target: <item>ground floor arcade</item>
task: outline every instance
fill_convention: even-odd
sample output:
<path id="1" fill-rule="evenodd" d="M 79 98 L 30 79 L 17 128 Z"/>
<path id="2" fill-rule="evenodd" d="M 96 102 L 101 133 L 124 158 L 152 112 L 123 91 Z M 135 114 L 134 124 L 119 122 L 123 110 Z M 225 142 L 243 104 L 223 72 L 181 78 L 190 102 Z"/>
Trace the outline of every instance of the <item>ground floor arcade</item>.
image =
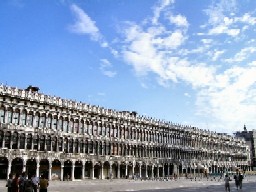
<path id="1" fill-rule="evenodd" d="M 143 178 L 152 179 L 157 178 L 177 176 L 186 174 L 195 175 L 203 175 L 215 173 L 222 173 L 239 168 L 243 170 L 248 170 L 247 166 L 240 165 L 240 166 L 230 164 L 222 165 L 214 165 L 190 164 L 185 164 L 177 162 L 175 163 L 149 163 L 142 161 L 120 161 L 116 160 L 112 161 L 98 161 L 95 159 L 85 160 L 75 159 L 64 159 L 66 160 L 54 159 L 50 160 L 46 158 L 29 158 L 16 157 L 13 159 L 9 159 L 5 157 L 0 157 L 0 179 L 6 179 L 8 174 L 12 173 L 12 174 L 25 172 L 28 174 L 39 176 L 42 174 L 46 174 L 49 180 L 68 180 L 99 179 L 116 179 L 124 178 L 122 179 L 135 178 Z"/>

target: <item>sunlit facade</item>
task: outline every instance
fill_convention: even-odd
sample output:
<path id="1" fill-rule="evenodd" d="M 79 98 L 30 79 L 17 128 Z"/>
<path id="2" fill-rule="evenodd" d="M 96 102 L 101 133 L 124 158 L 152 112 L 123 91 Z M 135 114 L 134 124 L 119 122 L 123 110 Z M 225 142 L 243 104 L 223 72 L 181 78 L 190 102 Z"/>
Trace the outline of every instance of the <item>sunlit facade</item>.
<path id="1" fill-rule="evenodd" d="M 38 92 L 38 88 L 29 86 L 26 90 L 0 85 L 0 179 L 6 179 L 9 173 L 15 173 L 24 171 L 38 176 L 42 173 L 47 173 L 49 180 L 62 180 L 122 178 L 133 178 L 134 176 L 142 178 L 150 178 L 170 177 L 174 175 L 188 174 L 195 175 L 206 173 L 221 173 L 238 168 L 245 170 L 249 169 L 248 162 L 250 151 L 244 140 L 227 135 L 163 121 L 139 115 L 135 112 L 123 111 L 118 111 L 88 104 L 64 99 L 54 96 L 46 95 Z"/>

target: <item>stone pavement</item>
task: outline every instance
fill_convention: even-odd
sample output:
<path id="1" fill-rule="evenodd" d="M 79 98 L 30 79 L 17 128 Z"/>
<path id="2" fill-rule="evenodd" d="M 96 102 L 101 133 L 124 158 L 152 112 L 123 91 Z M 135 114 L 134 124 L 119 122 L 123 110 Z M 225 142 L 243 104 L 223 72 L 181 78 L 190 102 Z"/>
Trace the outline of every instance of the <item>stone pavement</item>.
<path id="1" fill-rule="evenodd" d="M 207 180 L 205 179 L 196 181 L 188 179 L 181 178 L 176 181 L 172 180 L 166 181 L 159 181 L 121 180 L 95 180 L 73 181 L 51 181 L 47 192 L 125 192 L 129 191 L 150 192 L 212 192 L 218 192 L 225 191 L 224 186 L 224 182 L 216 180 Z M 243 189 L 236 190 L 235 186 L 234 181 L 235 180 L 231 181 L 231 192 L 236 192 L 234 191 L 243 192 L 256 192 L 256 176 L 247 176 L 244 180 L 243 185 Z M 5 181 L 1 180 L 0 183 L 0 192 L 8 191 L 5 187 Z"/>

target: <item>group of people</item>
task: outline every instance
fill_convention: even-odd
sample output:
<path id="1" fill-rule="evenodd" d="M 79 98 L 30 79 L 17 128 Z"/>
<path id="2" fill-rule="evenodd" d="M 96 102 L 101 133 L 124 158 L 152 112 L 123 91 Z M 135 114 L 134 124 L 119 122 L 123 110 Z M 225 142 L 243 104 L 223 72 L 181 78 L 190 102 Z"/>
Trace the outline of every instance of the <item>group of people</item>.
<path id="1" fill-rule="evenodd" d="M 11 174 L 10 173 L 6 184 L 7 190 L 7 192 L 38 192 L 38 188 L 39 190 L 39 192 L 47 192 L 47 189 L 49 185 L 49 183 L 44 174 L 41 175 L 40 179 L 34 175 L 30 175 L 30 173 L 27 177 L 25 172 L 24 171 L 21 175 L 17 173 L 16 174 L 13 178 L 13 175 Z"/>
<path id="2" fill-rule="evenodd" d="M 239 188 L 242 189 L 242 184 L 244 177 L 240 172 L 238 172 L 234 175 L 233 179 L 234 177 L 236 189 L 238 190 Z M 226 174 L 224 179 L 225 183 L 225 188 L 226 192 L 230 192 L 230 181 L 232 181 L 230 177 Z"/>

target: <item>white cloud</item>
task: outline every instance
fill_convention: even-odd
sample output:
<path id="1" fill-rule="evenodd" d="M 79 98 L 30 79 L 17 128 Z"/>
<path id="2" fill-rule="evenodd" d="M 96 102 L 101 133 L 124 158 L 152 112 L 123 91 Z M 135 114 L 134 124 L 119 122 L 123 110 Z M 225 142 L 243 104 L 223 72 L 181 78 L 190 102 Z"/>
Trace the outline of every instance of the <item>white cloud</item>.
<path id="1" fill-rule="evenodd" d="M 74 4 L 72 6 L 71 4 L 71 9 L 74 14 L 75 14 L 76 18 L 75 24 L 71 25 L 69 29 L 70 29 L 70 31 L 75 33 L 82 34 L 88 34 L 90 35 L 92 39 L 98 41 L 101 37 L 101 33 L 100 35 L 99 30 L 96 26 L 95 23 L 81 8 Z"/>
<path id="2" fill-rule="evenodd" d="M 236 54 L 235 55 L 233 58 L 226 59 L 225 61 L 229 63 L 237 62 L 241 62 L 245 60 L 247 58 L 253 53 L 256 52 L 256 48 L 254 47 L 246 47 L 248 48 L 243 48 L 241 51 Z"/>
<path id="3" fill-rule="evenodd" d="M 100 68 L 101 72 L 106 76 L 110 77 L 114 77 L 117 73 L 111 69 L 113 68 L 113 67 L 111 63 L 106 59 L 101 59 Z"/>
<path id="4" fill-rule="evenodd" d="M 155 24 L 157 24 L 162 11 L 167 7 L 175 2 L 173 1 L 175 0 L 161 0 L 163 1 L 158 1 L 160 2 L 159 5 L 154 7 L 153 9 L 154 15 L 152 19 L 152 23 Z"/>
<path id="5" fill-rule="evenodd" d="M 183 16 L 179 14 L 180 15 L 173 16 L 175 15 L 171 15 L 169 19 L 171 23 L 172 23 L 178 26 L 187 28 L 188 27 L 188 23 L 186 17 Z"/>

